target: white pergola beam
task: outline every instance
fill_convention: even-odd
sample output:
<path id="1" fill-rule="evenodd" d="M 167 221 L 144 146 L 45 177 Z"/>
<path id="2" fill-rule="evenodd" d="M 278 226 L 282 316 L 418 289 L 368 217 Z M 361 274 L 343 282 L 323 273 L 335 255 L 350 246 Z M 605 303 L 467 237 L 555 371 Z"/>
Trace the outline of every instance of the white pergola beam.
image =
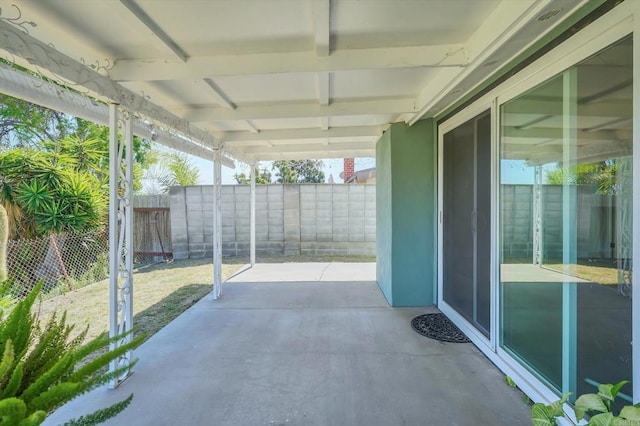
<path id="1" fill-rule="evenodd" d="M 416 112 L 414 98 L 402 98 L 400 99 L 382 99 L 351 101 L 337 101 L 325 106 L 315 103 L 288 103 L 253 106 L 240 106 L 233 110 L 218 107 L 210 108 L 195 108 L 180 110 L 175 110 L 186 120 L 197 123 L 213 122 L 217 121 L 292 118 L 300 118 L 357 115 L 388 114 L 396 114 Z"/>
<path id="2" fill-rule="evenodd" d="M 261 153 L 255 156 L 256 160 L 258 157 L 262 161 L 289 160 L 304 160 L 312 158 L 319 159 L 341 158 L 360 157 L 375 157 L 375 146 L 370 149 L 338 151 L 338 150 L 325 151 L 321 150 L 304 152 L 289 152 L 285 153 L 281 152 L 265 153 Z"/>
<path id="3" fill-rule="evenodd" d="M 0 63 L 0 89 L 5 94 L 36 104 L 99 124 L 109 126 L 110 110 L 106 105 L 60 86 L 15 69 L 8 65 Z M 161 145 L 211 161 L 213 153 L 211 149 L 178 136 L 157 128 L 152 131 L 148 125 L 138 120 L 132 120 L 132 130 L 134 135 L 151 140 Z M 224 156 L 222 160 L 224 166 L 235 168 L 235 162 Z"/>
<path id="4" fill-rule="evenodd" d="M 325 106 L 329 105 L 330 101 L 330 73 L 326 72 L 317 74 L 318 101 L 320 105 Z"/>
<path id="5" fill-rule="evenodd" d="M 230 109 L 234 109 L 237 107 L 211 78 L 205 78 L 204 80 L 207 85 L 211 88 L 215 99 L 218 104 Z"/>
<path id="6" fill-rule="evenodd" d="M 147 28 L 166 46 L 183 62 L 187 61 L 188 57 L 187 53 L 152 19 L 134 0 L 120 0 L 121 2 L 132 14 L 136 16 L 141 23 Z"/>
<path id="7" fill-rule="evenodd" d="M 38 69 L 52 73 L 54 78 L 62 78 L 71 86 L 75 85 L 86 89 L 97 97 L 119 104 L 122 108 L 136 112 L 208 146 L 217 147 L 218 143 L 212 135 L 198 128 L 192 127 L 189 122 L 169 112 L 145 98 L 121 86 L 110 78 L 99 73 L 87 66 L 58 51 L 53 47 L 40 41 L 4 20 L 0 20 L 0 49 L 4 50 L 17 57 L 22 58 Z"/>
<path id="8" fill-rule="evenodd" d="M 462 45 L 452 44 L 450 45 L 415 46 L 405 47 L 357 49 L 343 49 L 334 51 L 328 56 L 318 56 L 314 51 L 261 53 L 206 56 L 192 56 L 187 63 L 176 61 L 170 61 L 165 58 L 152 59 L 118 60 L 109 73 L 115 81 L 148 81 L 210 78 L 222 76 L 315 72 L 329 72 L 351 70 L 422 67 L 463 67 L 469 64 Z"/>
<path id="9" fill-rule="evenodd" d="M 316 55 L 319 56 L 328 56 L 330 53 L 330 0 L 312 0 L 312 7 Z"/>
<path id="10" fill-rule="evenodd" d="M 322 151 L 337 150 L 342 151 L 375 149 L 376 141 L 368 141 L 364 142 L 356 142 L 328 143 L 322 146 L 321 150 L 316 144 L 277 144 L 271 147 L 269 146 L 248 146 L 243 148 L 243 152 L 257 158 L 263 153 L 271 153 L 276 152 L 285 154 L 288 153 L 300 153 Z"/>
<path id="11" fill-rule="evenodd" d="M 230 145 L 234 146 L 236 141 L 239 147 L 242 142 L 267 141 L 301 140 L 306 139 L 339 138 L 353 138 L 366 137 L 377 138 L 382 135 L 383 128 L 379 126 L 356 126 L 352 127 L 333 127 L 326 131 L 318 129 L 294 129 L 272 130 L 263 130 L 257 134 L 246 132 L 227 132 L 220 135 L 221 140 L 228 146 Z"/>

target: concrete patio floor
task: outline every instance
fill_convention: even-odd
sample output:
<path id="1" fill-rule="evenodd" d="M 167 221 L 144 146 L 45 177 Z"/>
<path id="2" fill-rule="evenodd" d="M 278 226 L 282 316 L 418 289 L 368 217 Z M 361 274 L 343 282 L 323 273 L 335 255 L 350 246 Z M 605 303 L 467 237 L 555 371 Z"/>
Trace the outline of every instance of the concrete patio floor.
<path id="1" fill-rule="evenodd" d="M 116 390 L 99 389 L 73 401 L 53 414 L 45 424 L 59 424 L 136 393 L 132 405 L 107 425 L 404 425 L 507 425 L 530 424 L 528 407 L 517 390 L 507 386 L 501 373 L 471 344 L 441 343 L 419 335 L 410 328 L 410 318 L 435 309 L 415 308 L 390 308 L 375 283 L 375 264 L 277 264 L 257 265 L 238 274 L 225 284 L 222 299 L 217 301 L 206 297 L 143 344 L 136 352 L 139 361 L 132 376 Z"/>

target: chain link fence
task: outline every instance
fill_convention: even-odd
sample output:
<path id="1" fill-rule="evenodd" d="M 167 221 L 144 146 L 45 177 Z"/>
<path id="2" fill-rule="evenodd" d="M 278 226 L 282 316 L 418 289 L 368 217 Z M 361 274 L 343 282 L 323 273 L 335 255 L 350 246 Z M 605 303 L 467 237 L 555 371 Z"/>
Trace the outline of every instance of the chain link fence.
<path id="1" fill-rule="evenodd" d="M 15 298 L 23 298 L 38 282 L 43 281 L 42 294 L 46 297 L 52 297 L 109 278 L 109 237 L 107 227 L 84 232 L 52 234 L 48 236 L 35 239 L 17 239 L 8 241 L 7 254 L 7 264 L 9 277 L 13 280 L 11 295 Z M 134 266 L 138 267 L 160 262 L 166 262 L 172 260 L 170 229 L 170 217 L 168 208 L 142 208 L 136 210 L 134 228 Z"/>
<path id="2" fill-rule="evenodd" d="M 108 230 L 105 228 L 79 233 L 61 233 L 35 239 L 18 239 L 9 241 L 7 249 L 7 263 L 9 276 L 13 281 L 11 292 L 14 297 L 19 298 L 24 297 L 38 282 L 43 281 L 42 295 L 50 297 L 108 278 L 109 270 L 109 255 Z"/>

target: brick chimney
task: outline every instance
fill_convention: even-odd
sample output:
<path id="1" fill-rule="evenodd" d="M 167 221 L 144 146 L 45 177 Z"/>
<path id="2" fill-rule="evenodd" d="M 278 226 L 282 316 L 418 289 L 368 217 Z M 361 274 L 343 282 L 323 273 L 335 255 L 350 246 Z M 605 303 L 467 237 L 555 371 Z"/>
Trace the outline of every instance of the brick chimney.
<path id="1" fill-rule="evenodd" d="M 354 158 L 344 158 L 343 161 L 344 166 L 343 175 L 343 179 L 345 183 L 349 181 L 349 180 L 354 174 L 354 169 L 355 163 Z"/>

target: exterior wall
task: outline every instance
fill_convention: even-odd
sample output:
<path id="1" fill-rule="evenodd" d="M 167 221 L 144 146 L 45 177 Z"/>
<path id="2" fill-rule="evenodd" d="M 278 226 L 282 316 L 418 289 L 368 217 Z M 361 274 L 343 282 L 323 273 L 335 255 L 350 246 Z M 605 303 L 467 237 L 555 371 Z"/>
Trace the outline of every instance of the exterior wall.
<path id="1" fill-rule="evenodd" d="M 256 185 L 256 254 L 261 255 L 376 255 L 375 185 L 292 184 L 288 185 Z M 212 202 L 213 186 L 192 186 L 188 187 L 173 187 L 170 191 L 171 222 L 174 258 L 179 259 L 212 256 L 212 223 L 213 219 Z M 250 247 L 250 189 L 248 185 L 223 185 L 222 190 L 222 246 L 223 256 L 248 256 Z"/>
<path id="2" fill-rule="evenodd" d="M 380 288 L 390 305 L 393 306 L 392 280 L 392 268 L 393 264 L 392 253 L 392 179 L 393 179 L 391 167 L 391 135 L 388 129 L 378 141 L 376 145 L 376 170 L 377 174 L 380 178 L 376 186 L 377 198 L 376 214 L 377 228 L 376 234 L 377 252 L 377 263 L 376 268 L 377 282 Z"/>
<path id="3" fill-rule="evenodd" d="M 430 306 L 435 304 L 436 270 L 435 244 L 436 188 L 435 174 L 436 162 L 435 150 L 436 142 L 433 120 L 423 120 L 410 127 L 403 124 L 394 124 L 378 142 L 376 163 L 381 177 L 378 184 L 378 238 L 378 283 L 389 303 L 393 306 Z"/>

